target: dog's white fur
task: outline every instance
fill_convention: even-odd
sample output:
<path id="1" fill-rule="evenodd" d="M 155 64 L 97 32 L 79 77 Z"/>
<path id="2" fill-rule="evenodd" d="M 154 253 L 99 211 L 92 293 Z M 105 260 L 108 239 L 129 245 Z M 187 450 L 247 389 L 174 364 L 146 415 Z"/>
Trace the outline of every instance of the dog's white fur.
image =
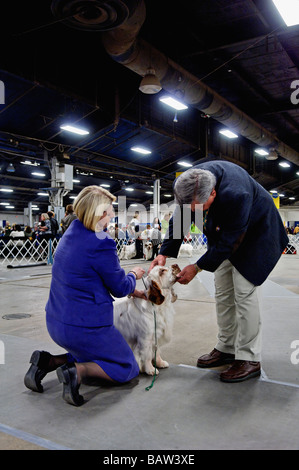
<path id="1" fill-rule="evenodd" d="M 178 257 L 191 257 L 192 255 L 193 249 L 192 245 L 188 244 L 182 244 L 179 251 Z"/>
<path id="2" fill-rule="evenodd" d="M 133 351 L 134 355 L 139 366 L 140 372 L 144 372 L 149 375 L 154 375 L 155 371 L 154 362 L 156 356 L 156 367 L 161 368 L 166 368 L 170 365 L 160 357 L 160 346 L 170 341 L 172 333 L 174 311 L 173 304 L 177 298 L 172 287 L 176 281 L 176 275 L 181 271 L 177 264 L 169 267 L 155 266 L 150 272 L 145 280 L 147 300 L 135 297 L 116 299 L 114 303 L 114 325 L 121 333 Z M 155 352 L 155 322 L 154 311 L 156 318 L 156 327 L 157 349 Z M 159 374 L 157 368 L 155 373 Z"/>
<path id="3" fill-rule="evenodd" d="M 127 260 L 133 258 L 135 255 L 136 257 L 136 244 L 134 241 L 132 244 L 124 245 L 122 247 L 119 257 L 120 260 Z"/>

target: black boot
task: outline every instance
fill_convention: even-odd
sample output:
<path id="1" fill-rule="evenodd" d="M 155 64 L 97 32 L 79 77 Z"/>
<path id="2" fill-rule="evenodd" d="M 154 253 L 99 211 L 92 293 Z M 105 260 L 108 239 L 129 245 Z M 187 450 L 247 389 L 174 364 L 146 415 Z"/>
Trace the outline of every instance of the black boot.
<path id="1" fill-rule="evenodd" d="M 63 399 L 67 402 L 75 406 L 81 406 L 84 402 L 83 396 L 79 395 L 79 390 L 78 377 L 76 367 L 74 363 L 70 363 L 59 367 L 56 371 L 60 383 L 63 383 Z"/>
<path id="2" fill-rule="evenodd" d="M 49 371 L 49 363 L 51 358 L 51 354 L 45 351 L 39 351 L 37 350 L 33 352 L 29 362 L 32 363 L 24 378 L 24 383 L 26 387 L 34 391 L 41 393 L 43 392 L 43 386 L 41 385 L 41 381 L 46 375 Z"/>

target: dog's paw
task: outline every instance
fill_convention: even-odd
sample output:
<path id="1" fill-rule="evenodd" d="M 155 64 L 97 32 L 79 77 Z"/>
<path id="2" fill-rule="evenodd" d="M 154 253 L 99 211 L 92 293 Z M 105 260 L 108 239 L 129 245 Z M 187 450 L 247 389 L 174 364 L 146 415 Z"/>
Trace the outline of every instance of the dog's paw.
<path id="1" fill-rule="evenodd" d="M 158 364 L 157 362 L 157 367 L 162 368 L 167 368 L 169 367 L 169 363 L 167 361 L 161 360 Z"/>
<path id="2" fill-rule="evenodd" d="M 150 368 L 145 371 L 147 375 L 149 375 L 154 376 L 156 372 L 156 375 L 160 374 L 159 373 L 158 369 L 156 369 L 153 367 L 151 368 Z"/>

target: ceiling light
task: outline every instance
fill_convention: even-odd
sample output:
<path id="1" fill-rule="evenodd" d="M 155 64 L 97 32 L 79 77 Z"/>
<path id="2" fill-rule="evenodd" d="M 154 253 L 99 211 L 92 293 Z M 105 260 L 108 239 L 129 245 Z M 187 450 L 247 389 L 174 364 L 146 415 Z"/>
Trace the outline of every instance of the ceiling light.
<path id="1" fill-rule="evenodd" d="M 85 135 L 89 134 L 89 131 L 86 130 L 72 125 L 65 124 L 65 125 L 60 126 L 61 129 L 73 133 L 80 135 Z"/>
<path id="2" fill-rule="evenodd" d="M 3 188 L 1 189 L 0 190 L 2 192 L 8 192 L 9 193 L 14 191 L 11 189 L 7 189 Z"/>
<path id="3" fill-rule="evenodd" d="M 146 191 L 146 194 L 153 194 L 153 192 L 151 191 Z"/>
<path id="4" fill-rule="evenodd" d="M 261 149 L 255 149 L 255 153 L 257 153 L 259 155 L 264 156 L 269 155 L 269 152 L 265 151 L 267 150 Z"/>
<path id="5" fill-rule="evenodd" d="M 80 183 L 80 180 L 76 179 L 71 180 L 74 182 L 72 183 Z"/>
<path id="6" fill-rule="evenodd" d="M 281 193 L 279 193 L 280 198 L 281 197 L 285 197 L 285 194 Z"/>
<path id="7" fill-rule="evenodd" d="M 34 162 L 28 161 L 30 160 L 24 160 L 26 161 L 21 161 L 20 163 L 25 165 L 34 166 L 39 166 L 40 164 L 41 163 Z"/>
<path id="8" fill-rule="evenodd" d="M 285 22 L 287 26 L 291 26 L 299 24 L 299 4 L 298 0 L 272 0 L 277 9 Z"/>
<path id="9" fill-rule="evenodd" d="M 70 199 L 76 199 L 77 196 L 69 196 Z"/>
<path id="10" fill-rule="evenodd" d="M 280 162 L 279 165 L 284 168 L 287 168 L 291 166 L 291 165 L 285 162 Z"/>
<path id="11" fill-rule="evenodd" d="M 147 154 L 151 154 L 151 151 L 145 148 L 141 147 L 132 147 L 131 149 L 132 151 L 146 155 Z"/>
<path id="12" fill-rule="evenodd" d="M 159 100 L 165 104 L 177 110 L 183 110 L 189 108 L 185 104 L 174 98 L 169 96 L 164 96 L 166 97 L 161 97 Z"/>
<path id="13" fill-rule="evenodd" d="M 48 193 L 37 193 L 38 196 L 48 196 Z"/>
<path id="14" fill-rule="evenodd" d="M 164 197 L 172 197 L 172 195 L 170 194 L 164 194 Z"/>
<path id="15" fill-rule="evenodd" d="M 274 160 L 278 159 L 278 155 L 275 149 L 274 148 L 270 148 L 269 150 L 269 154 L 266 157 L 267 160 Z"/>
<path id="16" fill-rule="evenodd" d="M 39 210 L 39 207 L 32 207 L 32 210 Z"/>
<path id="17" fill-rule="evenodd" d="M 108 184 L 100 184 L 101 187 L 104 187 L 109 188 L 111 186 Z"/>
<path id="18" fill-rule="evenodd" d="M 295 200 L 295 197 L 289 197 L 289 200 Z"/>
<path id="19" fill-rule="evenodd" d="M 135 190 L 132 188 L 125 188 L 125 190 L 131 192 Z"/>
<path id="20" fill-rule="evenodd" d="M 6 208 L 9 209 L 13 209 L 16 207 L 14 206 L 6 205 L 5 209 Z"/>
<path id="21" fill-rule="evenodd" d="M 233 138 L 238 138 L 238 135 L 227 129 L 223 129 L 219 131 L 219 133 L 227 137 L 232 139 Z"/>
<path id="22" fill-rule="evenodd" d="M 47 176 L 43 173 L 37 172 L 32 172 L 31 174 L 35 176 L 39 176 L 42 177 Z"/>
<path id="23" fill-rule="evenodd" d="M 114 202 L 116 201 L 112 202 L 112 205 L 118 205 L 118 202 Z"/>
<path id="24" fill-rule="evenodd" d="M 15 168 L 12 163 L 10 163 L 7 168 L 6 171 L 11 173 L 15 172 Z"/>
<path id="25" fill-rule="evenodd" d="M 178 162 L 179 165 L 186 167 L 192 167 L 193 165 L 189 163 L 182 161 L 183 162 Z"/>
<path id="26" fill-rule="evenodd" d="M 148 69 L 146 74 L 141 81 L 139 88 L 140 91 L 146 94 L 154 94 L 159 92 L 162 88 L 161 84 L 158 78 L 155 74 L 155 70 L 153 69 Z"/>
<path id="27" fill-rule="evenodd" d="M 1 202 L 0 205 L 2 205 L 6 206 L 11 205 L 9 203 L 5 202 Z"/>
<path id="28" fill-rule="evenodd" d="M 299 172 L 296 172 L 296 175 L 299 176 Z"/>
<path id="29" fill-rule="evenodd" d="M 271 193 L 277 193 L 277 190 L 270 190 Z"/>

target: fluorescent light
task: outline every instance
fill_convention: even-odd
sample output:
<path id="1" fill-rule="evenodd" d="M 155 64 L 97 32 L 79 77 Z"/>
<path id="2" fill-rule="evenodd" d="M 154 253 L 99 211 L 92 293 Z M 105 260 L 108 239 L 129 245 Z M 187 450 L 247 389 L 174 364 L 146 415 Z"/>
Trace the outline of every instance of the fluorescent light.
<path id="1" fill-rule="evenodd" d="M 255 152 L 256 153 L 262 156 L 270 155 L 268 154 L 270 153 L 262 149 L 256 149 Z"/>
<path id="2" fill-rule="evenodd" d="M 76 199 L 77 196 L 69 196 L 70 199 Z"/>
<path id="3" fill-rule="evenodd" d="M 0 205 L 9 206 L 10 204 L 6 202 L 1 202 Z"/>
<path id="4" fill-rule="evenodd" d="M 285 195 L 281 193 L 279 193 L 280 198 L 281 197 L 285 197 Z"/>
<path id="5" fill-rule="evenodd" d="M 30 173 L 35 176 L 39 176 L 43 177 L 47 175 L 43 174 L 45 173 L 35 172 Z"/>
<path id="6" fill-rule="evenodd" d="M 32 210 L 39 210 L 39 207 L 32 207 Z"/>
<path id="7" fill-rule="evenodd" d="M 100 184 L 101 187 L 109 188 L 111 186 L 108 184 Z"/>
<path id="8" fill-rule="evenodd" d="M 296 175 L 299 176 L 299 172 L 296 172 Z"/>
<path id="9" fill-rule="evenodd" d="M 281 162 L 278 164 L 282 167 L 287 168 L 291 166 L 291 165 L 285 162 Z"/>
<path id="10" fill-rule="evenodd" d="M 112 205 L 118 205 L 118 202 L 114 202 L 116 201 L 112 202 Z"/>
<path id="11" fill-rule="evenodd" d="M 289 200 L 295 200 L 295 197 L 289 197 Z"/>
<path id="12" fill-rule="evenodd" d="M 42 196 L 48 196 L 48 194 L 46 193 L 37 193 L 37 195 Z"/>
<path id="13" fill-rule="evenodd" d="M 178 162 L 179 165 L 186 167 L 192 167 L 193 165 L 189 163 L 182 161 L 183 162 Z"/>
<path id="14" fill-rule="evenodd" d="M 227 129 L 223 129 L 219 131 L 219 133 L 227 137 L 232 139 L 233 138 L 238 138 L 238 135 Z"/>
<path id="15" fill-rule="evenodd" d="M 170 194 L 164 194 L 164 197 L 172 197 L 172 195 Z"/>
<path id="16" fill-rule="evenodd" d="M 71 180 L 74 182 L 72 183 L 80 183 L 80 180 L 76 179 Z"/>
<path id="17" fill-rule="evenodd" d="M 3 188 L 1 189 L 0 190 L 0 191 L 4 192 L 8 192 L 9 193 L 14 191 L 11 189 L 7 189 Z"/>
<path id="18" fill-rule="evenodd" d="M 131 150 L 138 153 L 145 154 L 143 155 L 151 154 L 151 151 L 145 148 L 141 147 L 132 147 Z"/>
<path id="19" fill-rule="evenodd" d="M 146 194 L 153 194 L 153 192 L 151 191 L 146 191 Z"/>
<path id="20" fill-rule="evenodd" d="M 287 26 L 291 26 L 299 24 L 299 4 L 298 0 L 272 0 L 277 9 L 285 22 Z"/>
<path id="21" fill-rule="evenodd" d="M 176 99 L 173 98 L 169 96 L 164 96 L 166 97 L 161 97 L 159 100 L 165 104 L 177 110 L 183 110 L 189 108 L 185 104 Z"/>
<path id="22" fill-rule="evenodd" d="M 135 190 L 132 188 L 125 188 L 125 190 L 131 192 Z"/>
<path id="23" fill-rule="evenodd" d="M 25 165 L 34 166 L 39 166 L 40 164 L 41 163 L 34 162 L 28 161 L 30 160 L 24 160 L 26 161 L 21 161 L 20 163 Z"/>
<path id="24" fill-rule="evenodd" d="M 277 193 L 277 190 L 270 190 L 271 193 Z"/>
<path id="25" fill-rule="evenodd" d="M 15 206 L 14 206 L 6 205 L 6 207 L 4 208 L 11 209 L 15 208 Z"/>
<path id="26" fill-rule="evenodd" d="M 73 133 L 81 135 L 85 135 L 89 134 L 89 131 L 86 130 L 72 125 L 65 124 L 65 125 L 60 126 L 61 129 Z"/>

